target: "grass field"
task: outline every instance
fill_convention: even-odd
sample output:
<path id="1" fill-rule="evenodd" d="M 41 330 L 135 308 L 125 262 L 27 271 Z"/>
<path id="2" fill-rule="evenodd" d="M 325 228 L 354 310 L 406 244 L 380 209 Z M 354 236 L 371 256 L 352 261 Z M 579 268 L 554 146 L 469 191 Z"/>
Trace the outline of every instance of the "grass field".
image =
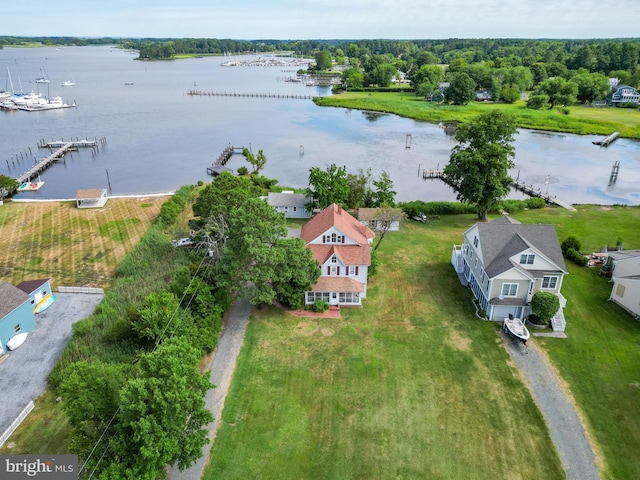
<path id="1" fill-rule="evenodd" d="M 314 99 L 317 105 L 351 108 L 365 110 L 379 111 L 396 114 L 401 116 L 434 123 L 452 121 L 465 121 L 491 109 L 498 109 L 513 116 L 517 126 L 524 128 L 580 134 L 590 134 L 607 135 L 615 131 L 620 131 L 622 137 L 640 139 L 640 111 L 636 109 L 608 108 L 597 108 L 578 106 L 569 107 L 569 115 L 563 114 L 556 110 L 528 110 L 522 100 L 512 104 L 472 102 L 464 106 L 447 105 L 426 101 L 412 93 L 377 93 L 348 92 L 338 95 Z"/>
<path id="2" fill-rule="evenodd" d="M 382 266 L 379 276 L 373 279 L 363 309 L 342 309 L 342 320 L 298 319 L 273 309 L 255 311 L 250 323 L 205 479 L 274 478 L 395 478 L 565 478 L 539 412 L 512 366 L 497 334 L 498 325 L 474 318 L 469 292 L 460 285 L 449 262 L 451 245 L 461 241 L 461 232 L 475 221 L 471 216 L 444 217 L 426 225 L 405 222 L 400 233 L 389 234 L 381 248 Z M 640 478 L 640 462 L 635 454 L 640 446 L 640 395 L 638 369 L 640 362 L 640 325 L 607 301 L 610 284 L 592 269 L 571 266 L 562 291 L 567 298 L 568 339 L 533 339 L 546 351 L 568 385 L 594 439 L 603 478 Z M 554 208 L 527 212 L 515 216 L 524 222 L 556 223 L 560 240 L 572 233 L 582 240 L 585 251 L 596 250 L 622 236 L 631 249 L 640 242 L 636 229 L 640 219 L 640 209 L 579 206 L 577 213 Z"/>
<path id="3" fill-rule="evenodd" d="M 146 198 L 112 199 L 101 209 L 77 209 L 74 202 L 63 202 L 5 203 L 0 209 L 0 279 L 15 284 L 27 279 L 50 278 L 53 288 L 63 285 L 105 287 L 110 285 L 116 268 L 126 253 L 132 249 L 158 214 L 160 207 L 167 197 L 144 197 Z"/>

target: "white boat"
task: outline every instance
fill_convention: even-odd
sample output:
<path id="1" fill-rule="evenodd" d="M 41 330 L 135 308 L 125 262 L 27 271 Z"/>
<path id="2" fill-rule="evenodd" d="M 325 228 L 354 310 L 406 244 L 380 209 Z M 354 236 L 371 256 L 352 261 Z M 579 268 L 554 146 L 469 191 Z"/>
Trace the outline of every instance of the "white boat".
<path id="1" fill-rule="evenodd" d="M 15 103 L 11 102 L 13 101 L 6 101 L 0 102 L 0 110 L 5 111 L 14 111 L 18 110 L 18 108 Z"/>
<path id="2" fill-rule="evenodd" d="M 513 338 L 521 341 L 526 347 L 526 343 L 530 336 L 530 334 L 523 321 L 519 318 L 507 317 L 509 318 L 504 318 L 503 325 L 503 330 Z"/>
<path id="3" fill-rule="evenodd" d="M 28 336 L 28 332 L 24 332 L 16 335 L 10 339 L 7 343 L 7 348 L 10 350 L 14 350 L 21 346 L 24 342 Z"/>
<path id="4" fill-rule="evenodd" d="M 70 80 L 66 80 L 62 82 L 61 83 L 60 85 L 64 87 L 69 86 L 75 86 L 76 84 L 75 78 L 74 78 L 67 69 L 68 75 L 69 73 Z"/>

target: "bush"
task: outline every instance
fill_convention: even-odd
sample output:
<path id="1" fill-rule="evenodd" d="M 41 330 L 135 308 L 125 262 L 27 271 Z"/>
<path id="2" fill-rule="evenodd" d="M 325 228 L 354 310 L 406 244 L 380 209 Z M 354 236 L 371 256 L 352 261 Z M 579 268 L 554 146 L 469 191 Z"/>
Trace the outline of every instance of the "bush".
<path id="1" fill-rule="evenodd" d="M 408 217 L 418 216 L 420 213 L 424 213 L 428 216 L 437 215 L 451 215 L 477 213 L 475 207 L 466 203 L 456 202 L 436 201 L 432 202 L 416 201 L 399 203 L 398 205 Z"/>
<path id="2" fill-rule="evenodd" d="M 576 264 L 580 266 L 586 266 L 588 263 L 588 258 L 583 255 L 579 252 L 572 248 L 569 248 L 565 254 L 566 258 L 570 260 Z"/>
<path id="3" fill-rule="evenodd" d="M 531 308 L 535 316 L 537 316 L 542 323 L 545 324 L 550 320 L 560 307 L 560 302 L 558 296 L 550 292 L 538 291 L 533 296 L 531 302 Z"/>
<path id="4" fill-rule="evenodd" d="M 543 199 L 539 197 L 533 197 L 531 198 L 530 198 L 525 201 L 527 208 L 532 209 L 537 209 L 544 208 L 546 205 L 546 201 Z"/>
<path id="5" fill-rule="evenodd" d="M 528 321 L 533 324 L 538 325 L 546 325 L 547 323 L 535 314 L 530 314 L 527 318 Z"/>
<path id="6" fill-rule="evenodd" d="M 238 176 L 239 175 L 243 176 L 248 174 L 249 172 L 247 167 L 246 166 L 242 166 L 237 169 Z"/>
<path id="7" fill-rule="evenodd" d="M 311 308 L 315 312 L 323 313 L 327 311 L 330 307 L 329 303 L 326 302 L 320 299 L 316 299 Z"/>
<path id="8" fill-rule="evenodd" d="M 581 244 L 579 240 L 572 236 L 565 238 L 561 243 L 561 249 L 564 255 L 566 256 L 569 249 L 572 249 L 578 252 L 581 250 Z"/>

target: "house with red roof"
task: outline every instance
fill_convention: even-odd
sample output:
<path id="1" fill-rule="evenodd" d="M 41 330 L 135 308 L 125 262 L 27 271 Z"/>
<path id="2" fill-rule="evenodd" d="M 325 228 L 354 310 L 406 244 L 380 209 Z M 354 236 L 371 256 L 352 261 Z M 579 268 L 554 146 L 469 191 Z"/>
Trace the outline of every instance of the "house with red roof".
<path id="1" fill-rule="evenodd" d="M 366 298 L 368 269 L 371 263 L 371 246 L 375 233 L 368 227 L 362 224 L 339 205 L 332 204 L 307 222 L 302 228 L 300 236 L 313 254 L 313 258 L 317 260 L 321 269 L 321 275 L 315 285 L 305 293 L 305 303 L 310 306 L 317 300 L 323 300 L 331 305 L 354 306 L 361 306 L 362 299 Z"/>

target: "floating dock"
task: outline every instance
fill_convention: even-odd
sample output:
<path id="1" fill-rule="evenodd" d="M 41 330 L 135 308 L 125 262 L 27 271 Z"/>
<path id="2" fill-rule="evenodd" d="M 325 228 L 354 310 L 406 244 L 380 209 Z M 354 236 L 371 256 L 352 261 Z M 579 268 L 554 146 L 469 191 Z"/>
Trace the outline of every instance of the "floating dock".
<path id="1" fill-rule="evenodd" d="M 612 134 L 606 137 L 599 141 L 593 141 L 592 143 L 595 145 L 607 147 L 620 136 L 620 132 L 613 132 Z"/>
<path id="2" fill-rule="evenodd" d="M 538 197 L 544 199 L 546 203 L 564 208 L 571 211 L 575 211 L 575 208 L 570 204 L 559 199 L 555 196 L 552 196 L 542 192 L 540 188 L 534 188 L 533 185 L 527 185 L 523 182 L 511 180 L 511 187 L 522 192 L 531 197 Z M 439 179 L 453 187 L 453 185 L 447 180 L 446 176 L 442 170 L 423 170 L 423 179 Z"/>

